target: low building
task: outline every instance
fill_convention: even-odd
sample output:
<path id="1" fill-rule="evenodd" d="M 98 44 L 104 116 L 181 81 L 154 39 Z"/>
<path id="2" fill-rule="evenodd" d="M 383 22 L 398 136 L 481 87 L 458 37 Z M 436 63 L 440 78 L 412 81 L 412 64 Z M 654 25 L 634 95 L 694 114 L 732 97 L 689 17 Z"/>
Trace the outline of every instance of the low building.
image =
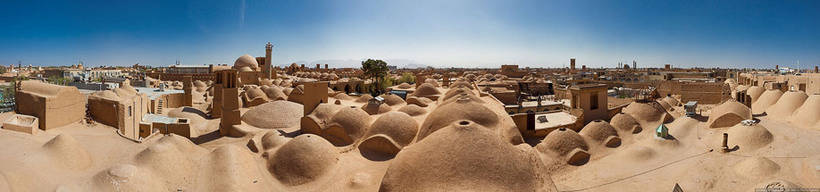
<path id="1" fill-rule="evenodd" d="M 21 114 L 30 115 L 38 118 L 40 129 L 47 130 L 63 126 L 80 121 L 85 117 L 86 105 L 86 96 L 79 92 L 79 90 L 75 87 L 53 85 L 34 80 L 20 82 L 17 86 L 15 97 L 17 108 L 17 113 Z"/>

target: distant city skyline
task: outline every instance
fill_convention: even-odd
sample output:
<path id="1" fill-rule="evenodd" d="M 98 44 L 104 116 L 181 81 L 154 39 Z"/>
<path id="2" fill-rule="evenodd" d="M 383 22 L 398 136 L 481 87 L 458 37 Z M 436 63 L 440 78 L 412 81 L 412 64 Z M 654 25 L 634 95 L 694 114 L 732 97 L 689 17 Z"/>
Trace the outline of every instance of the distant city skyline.
<path id="1" fill-rule="evenodd" d="M 187 65 L 218 63 L 232 64 L 241 55 L 263 56 L 266 41 L 274 44 L 273 63 L 279 65 L 293 63 L 328 64 L 332 67 L 356 67 L 357 61 L 368 58 L 381 59 L 400 67 L 411 64 L 438 67 L 471 67 L 496 68 L 503 64 L 515 64 L 521 67 L 567 68 L 570 57 L 577 58 L 578 66 L 614 68 L 618 62 L 629 63 L 636 59 L 639 67 L 661 68 L 666 62 L 676 67 L 770 68 L 775 66 L 813 69 L 820 61 L 820 1 L 659 1 L 645 0 L 609 1 L 586 0 L 576 1 L 481 1 L 456 0 L 452 1 L 335 1 L 329 0 L 307 1 L 241 1 L 34 1 L 6 2 L 0 9 L 4 14 L 0 21 L 0 64 L 49 65 L 72 65 L 81 60 L 88 66 L 128 66 L 137 63 L 158 67 L 172 65 L 178 60 Z"/>

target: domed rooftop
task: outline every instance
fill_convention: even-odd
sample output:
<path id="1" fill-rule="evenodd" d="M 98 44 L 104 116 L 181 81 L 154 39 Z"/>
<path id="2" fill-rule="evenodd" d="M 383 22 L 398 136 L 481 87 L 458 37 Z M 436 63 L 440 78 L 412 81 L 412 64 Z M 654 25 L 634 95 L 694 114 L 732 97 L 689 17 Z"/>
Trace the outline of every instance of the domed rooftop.
<path id="1" fill-rule="evenodd" d="M 732 100 L 728 100 L 720 105 L 712 109 L 707 122 L 710 128 L 720 128 L 733 126 L 739 123 L 744 120 L 752 119 L 752 115 L 750 109 L 744 105 L 738 102 Z"/>
<path id="2" fill-rule="evenodd" d="M 402 112 L 407 114 L 411 116 L 415 116 L 422 115 L 428 112 L 427 111 L 427 110 L 417 105 L 413 104 L 409 104 L 397 110 L 398 112 Z"/>
<path id="3" fill-rule="evenodd" d="M 755 114 L 761 114 L 765 112 L 770 106 L 775 104 L 783 94 L 783 92 L 775 89 L 776 90 L 768 90 L 763 93 L 753 104 L 752 102 L 752 113 Z"/>
<path id="4" fill-rule="evenodd" d="M 242 121 L 256 127 L 266 129 L 277 129 L 294 127 L 298 127 L 300 124 L 300 120 L 303 115 L 303 106 L 300 104 L 288 101 L 284 101 L 280 100 L 266 103 L 252 108 L 242 115 Z"/>
<path id="5" fill-rule="evenodd" d="M 729 129 L 726 133 L 728 133 L 728 140 L 730 147 L 735 145 L 739 146 L 739 150 L 747 152 L 756 150 L 765 146 L 772 142 L 774 138 L 772 134 L 768 130 L 768 129 L 759 124 L 756 124 L 749 126 L 741 124 L 737 124 Z M 722 145 L 722 139 L 715 141 L 718 146 Z M 722 137 L 722 135 L 718 135 L 717 137 Z"/>
<path id="6" fill-rule="evenodd" d="M 398 144 L 402 147 L 410 144 L 415 137 L 419 127 L 418 122 L 409 115 L 401 112 L 387 112 L 375 120 L 366 134 L 368 137 L 373 135 L 382 134 L 390 137 Z"/>
<path id="7" fill-rule="evenodd" d="M 660 105 L 656 102 L 640 103 L 642 102 L 633 102 L 623 109 L 623 112 L 629 114 L 637 120 L 647 122 L 656 122 L 663 119 L 667 114 Z"/>
<path id="8" fill-rule="evenodd" d="M 589 137 L 593 140 L 603 143 L 605 143 L 609 146 L 614 145 L 614 143 L 606 143 L 608 139 L 613 139 L 610 137 L 618 137 L 617 131 L 607 122 L 602 120 L 595 120 L 588 123 L 579 133 L 580 135 Z M 620 140 L 618 140 L 618 145 Z"/>
<path id="9" fill-rule="evenodd" d="M 343 107 L 339 111 L 335 113 L 328 123 L 328 128 L 322 131 L 323 135 L 322 136 L 335 145 L 339 146 L 352 144 L 362 138 L 367 130 L 370 126 L 370 116 L 368 113 L 361 109 L 353 107 Z"/>
<path id="10" fill-rule="evenodd" d="M 410 104 L 414 104 L 423 107 L 427 107 L 429 103 L 430 103 L 434 102 L 430 99 L 425 97 L 419 97 L 411 96 L 407 98 L 407 103 Z"/>
<path id="11" fill-rule="evenodd" d="M 287 96 L 284 92 L 282 88 L 278 86 L 271 86 L 262 89 L 265 94 L 269 99 L 274 100 L 287 100 Z"/>
<path id="12" fill-rule="evenodd" d="M 402 150 L 391 162 L 382 180 L 379 191 L 469 191 L 479 189 L 483 191 L 537 191 L 546 185 L 543 180 L 546 176 L 540 169 L 540 161 L 535 161 L 539 158 L 533 153 L 522 150 L 499 139 L 491 130 L 469 121 L 461 121 L 431 134 L 428 138 Z"/>
<path id="13" fill-rule="evenodd" d="M 285 185 L 291 186 L 300 185 L 313 181 L 330 172 L 336 165 L 339 158 L 339 154 L 333 145 L 324 139 L 316 135 L 308 134 L 304 134 L 296 137 L 279 148 L 268 160 L 268 169 L 275 178 Z"/>
<path id="14" fill-rule="evenodd" d="M 409 89 L 413 87 L 409 84 L 405 82 L 406 83 L 402 83 L 397 86 L 398 88 L 403 89 Z"/>
<path id="15" fill-rule="evenodd" d="M 802 106 L 796 110 L 790 118 L 791 122 L 801 127 L 806 128 L 812 128 L 820 130 L 820 113 L 820 95 L 816 94 L 808 97 L 808 99 L 804 102 Z"/>
<path id="16" fill-rule="evenodd" d="M 787 118 L 791 116 L 798 108 L 802 106 L 808 97 L 808 95 L 801 91 L 788 91 L 782 95 L 778 101 L 766 110 L 767 115 L 776 118 Z"/>
<path id="17" fill-rule="evenodd" d="M 405 102 L 402 98 L 397 95 L 393 94 L 382 94 L 384 95 L 380 95 L 383 99 L 384 97 L 384 103 L 389 105 L 392 106 L 398 105 L 400 104 L 404 104 Z"/>
<path id="18" fill-rule="evenodd" d="M 612 117 L 611 122 L 612 127 L 616 128 L 616 129 L 621 131 L 624 133 L 638 133 L 642 131 L 642 127 L 641 126 L 631 115 L 623 113 L 619 113 Z"/>
<path id="19" fill-rule="evenodd" d="M 428 115 L 421 127 L 418 136 L 418 140 L 421 140 L 432 133 L 457 121 L 465 120 L 469 120 L 483 126 L 494 130 L 498 128 L 499 118 L 497 114 L 490 109 L 478 103 L 468 99 L 460 99 L 446 105 L 440 105 Z"/>
<path id="20" fill-rule="evenodd" d="M 242 70 L 243 67 L 247 67 L 252 70 L 256 70 L 257 69 L 259 65 L 255 58 L 247 54 L 240 56 L 235 62 L 233 67 L 236 69 L 238 69 Z"/>
<path id="21" fill-rule="evenodd" d="M 440 92 L 434 85 L 427 83 L 425 83 L 421 85 L 413 92 L 414 97 L 415 96 L 424 97 L 428 97 L 438 95 L 440 94 Z"/>
<path id="22" fill-rule="evenodd" d="M 562 128 L 551 131 L 535 148 L 542 153 L 547 153 L 552 152 L 559 156 L 563 156 L 569 154 L 573 150 L 577 148 L 584 150 L 589 150 L 589 148 L 582 136 L 576 132 L 571 129 Z"/>

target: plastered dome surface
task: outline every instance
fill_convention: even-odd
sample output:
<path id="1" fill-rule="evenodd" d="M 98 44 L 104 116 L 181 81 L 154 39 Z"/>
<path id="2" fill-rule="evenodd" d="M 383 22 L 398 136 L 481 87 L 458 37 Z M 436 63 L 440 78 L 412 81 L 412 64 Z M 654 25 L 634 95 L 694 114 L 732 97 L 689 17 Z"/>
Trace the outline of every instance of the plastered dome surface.
<path id="1" fill-rule="evenodd" d="M 767 115 L 776 118 L 780 118 L 784 119 L 789 117 L 805 102 L 808 97 L 804 92 L 800 91 L 790 91 L 783 94 L 778 101 L 766 110 Z"/>
<path id="2" fill-rule="evenodd" d="M 736 102 L 732 100 L 729 100 L 712 109 L 711 113 L 707 122 L 710 128 L 717 128 L 730 127 L 735 125 L 739 123 L 744 120 L 751 119 L 752 117 L 751 110 L 743 104 Z"/>
<path id="3" fill-rule="evenodd" d="M 641 126 L 631 115 L 623 113 L 619 113 L 614 116 L 611 120 L 611 125 L 618 130 L 622 131 L 624 133 L 638 133 L 642 131 L 642 127 Z"/>
<path id="4" fill-rule="evenodd" d="M 499 139 L 494 132 L 470 121 L 462 121 L 434 133 L 424 140 L 400 152 L 389 166 L 381 183 L 379 191 L 467 191 L 479 189 L 483 191 L 537 191 L 544 187 L 544 182 L 540 179 L 543 175 L 539 173 L 540 162 L 534 153 L 523 151 Z"/>
<path id="5" fill-rule="evenodd" d="M 579 133 L 580 135 L 588 137 L 595 141 L 603 143 L 607 141 L 611 137 L 619 137 L 616 131 L 608 122 L 601 120 L 594 120 L 587 124 Z"/>
<path id="6" fill-rule="evenodd" d="M 410 144 L 415 137 L 418 130 L 419 125 L 410 115 L 400 112 L 389 112 L 382 115 L 374 121 L 366 135 L 370 136 L 378 134 L 382 134 L 390 137 L 402 147 Z"/>
<path id="7" fill-rule="evenodd" d="M 493 112 L 488 108 L 470 99 L 460 99 L 451 103 L 440 106 L 430 113 L 425 120 L 420 129 L 417 140 L 421 140 L 439 129 L 447 126 L 454 122 L 462 120 L 469 120 L 490 129 L 496 129 L 499 123 L 499 118 L 497 114 Z"/>
<path id="8" fill-rule="evenodd" d="M 427 97 L 434 96 L 440 94 L 439 90 L 433 85 L 429 83 L 424 83 L 418 87 L 413 94 L 413 95 L 421 97 Z"/>
<path id="9" fill-rule="evenodd" d="M 323 130 L 322 135 L 327 140 L 336 145 L 348 145 L 357 141 L 363 137 L 370 125 L 370 115 L 362 109 L 350 107 L 344 107 L 335 113 L 331 119 L 327 129 Z"/>
<path id="10" fill-rule="evenodd" d="M 242 115 L 242 121 L 243 121 L 255 127 L 269 129 L 277 129 L 295 127 L 299 127 L 300 119 L 303 115 L 303 106 L 300 104 L 288 101 L 280 100 L 266 103 L 252 108 Z"/>
<path id="11" fill-rule="evenodd" d="M 411 116 L 415 116 L 422 115 L 428 112 L 427 111 L 427 110 L 417 105 L 413 104 L 409 104 L 397 110 L 397 111 L 405 113 Z"/>
<path id="12" fill-rule="evenodd" d="M 571 129 L 556 129 L 548 134 L 536 147 L 537 150 L 543 153 L 553 153 L 559 156 L 563 156 L 568 154 L 575 149 L 590 150 L 587 144 L 581 135 Z"/>
<path id="13" fill-rule="evenodd" d="M 388 105 L 393 106 L 398 105 L 406 103 L 405 102 L 402 98 L 394 94 L 384 94 L 380 96 L 383 98 L 384 98 L 384 103 Z"/>
<path id="14" fill-rule="evenodd" d="M 756 124 L 749 126 L 741 124 L 737 124 L 729 129 L 726 133 L 728 133 L 728 138 L 729 148 L 735 145 L 739 146 L 739 151 L 753 151 L 769 144 L 773 141 L 774 137 L 769 130 L 761 125 Z M 714 139 L 718 142 L 722 142 L 722 140 Z"/>
<path id="15" fill-rule="evenodd" d="M 766 90 L 752 105 L 752 113 L 755 114 L 761 114 L 765 112 L 768 108 L 776 103 L 783 94 L 783 92 L 779 90 Z"/>
<path id="16" fill-rule="evenodd" d="M 814 94 L 816 95 L 809 96 L 800 108 L 797 109 L 793 114 L 790 119 L 791 122 L 801 127 L 806 128 L 812 128 L 820 130 L 820 94 Z"/>
<path id="17" fill-rule="evenodd" d="M 239 57 L 235 62 L 233 67 L 236 69 L 240 69 L 244 67 L 247 67 L 253 70 L 259 69 L 258 68 L 258 63 L 254 57 L 247 54 Z"/>
<path id="18" fill-rule="evenodd" d="M 272 175 L 283 184 L 292 186 L 304 184 L 312 181 L 330 172 L 336 165 L 339 158 L 339 154 L 331 143 L 316 135 L 309 134 L 305 134 L 296 137 L 277 150 L 275 154 L 269 157 L 268 162 L 268 168 Z"/>
<path id="19" fill-rule="evenodd" d="M 640 102 L 633 102 L 623 109 L 623 112 L 629 114 L 637 120 L 647 122 L 655 122 L 661 120 L 665 117 L 666 113 L 660 105 L 655 102 L 642 103 Z"/>

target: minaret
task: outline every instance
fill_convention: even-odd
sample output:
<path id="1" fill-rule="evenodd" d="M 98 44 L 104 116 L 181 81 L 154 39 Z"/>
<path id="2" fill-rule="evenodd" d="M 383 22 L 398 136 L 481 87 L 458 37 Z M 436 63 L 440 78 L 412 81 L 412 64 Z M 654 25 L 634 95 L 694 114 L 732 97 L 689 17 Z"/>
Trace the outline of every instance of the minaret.
<path id="1" fill-rule="evenodd" d="M 636 61 L 634 59 L 632 63 L 632 68 L 635 69 L 637 69 Z"/>
<path id="2" fill-rule="evenodd" d="M 263 68 L 263 77 L 270 79 L 272 71 L 271 72 L 272 54 L 272 45 L 269 41 L 266 45 L 266 51 L 265 62 Z"/>

